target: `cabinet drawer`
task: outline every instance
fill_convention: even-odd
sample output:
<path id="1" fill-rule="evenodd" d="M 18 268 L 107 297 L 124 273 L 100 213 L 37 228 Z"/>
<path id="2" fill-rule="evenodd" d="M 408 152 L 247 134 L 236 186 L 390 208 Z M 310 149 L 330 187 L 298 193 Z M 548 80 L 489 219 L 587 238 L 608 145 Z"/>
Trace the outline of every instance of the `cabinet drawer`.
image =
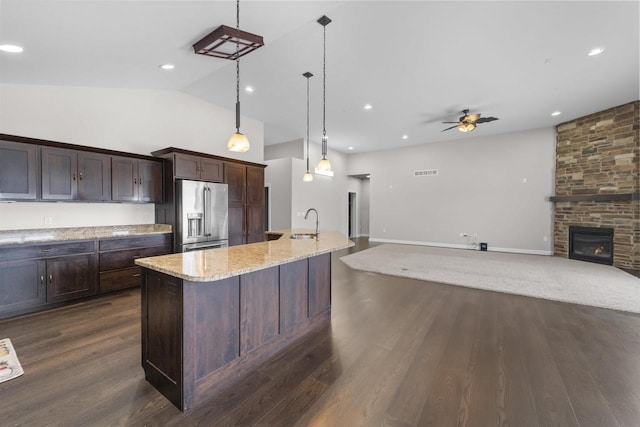
<path id="1" fill-rule="evenodd" d="M 155 234 L 153 235 L 147 235 L 119 238 L 101 239 L 99 242 L 99 249 L 101 252 L 106 251 L 141 247 L 158 246 L 168 245 L 170 242 L 170 234 Z"/>
<path id="2" fill-rule="evenodd" d="M 47 258 L 70 255 L 87 253 L 91 253 L 95 251 L 95 241 L 80 241 L 65 243 L 50 243 L 30 245 L 13 245 L 0 247 L 0 261 L 16 260 L 20 259 Z"/>
<path id="3" fill-rule="evenodd" d="M 135 266 L 135 259 L 138 258 L 147 257 L 166 254 L 169 253 L 169 246 L 156 246 L 158 247 L 142 248 L 102 253 L 100 255 L 100 271 L 116 270 Z"/>
<path id="4" fill-rule="evenodd" d="M 130 268 L 100 273 L 99 284 L 99 291 L 100 293 L 133 287 L 141 285 L 141 267 L 132 267 Z"/>

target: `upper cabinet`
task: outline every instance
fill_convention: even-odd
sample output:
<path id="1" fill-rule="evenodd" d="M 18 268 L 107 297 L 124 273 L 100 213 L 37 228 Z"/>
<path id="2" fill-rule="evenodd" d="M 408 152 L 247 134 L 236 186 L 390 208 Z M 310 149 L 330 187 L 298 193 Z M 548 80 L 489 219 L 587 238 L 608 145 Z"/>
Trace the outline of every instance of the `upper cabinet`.
<path id="1" fill-rule="evenodd" d="M 139 202 L 150 203 L 163 202 L 163 164 L 161 160 L 143 156 L 95 148 L 4 134 L 0 134 L 0 200 L 33 201 Z M 217 173 L 222 177 L 222 165 Z"/>
<path id="2" fill-rule="evenodd" d="M 97 201 L 111 201 L 111 178 L 110 155 L 49 147 L 42 147 L 41 151 L 42 165 L 42 200 L 74 200 Z"/>
<path id="3" fill-rule="evenodd" d="M 174 174 L 175 178 L 200 180 L 212 182 L 222 182 L 223 178 L 223 162 L 219 160 L 180 153 L 174 153 Z"/>
<path id="4" fill-rule="evenodd" d="M 14 142 L 0 140 L 0 199 L 21 200 L 36 200 L 37 196 L 37 146 Z"/>
<path id="5" fill-rule="evenodd" d="M 162 163 L 158 161 L 154 161 L 113 156 L 111 161 L 112 177 L 112 200 L 116 201 L 131 202 L 148 202 L 150 203 L 161 202 L 163 194 L 162 187 L 163 178 L 162 175 Z"/>

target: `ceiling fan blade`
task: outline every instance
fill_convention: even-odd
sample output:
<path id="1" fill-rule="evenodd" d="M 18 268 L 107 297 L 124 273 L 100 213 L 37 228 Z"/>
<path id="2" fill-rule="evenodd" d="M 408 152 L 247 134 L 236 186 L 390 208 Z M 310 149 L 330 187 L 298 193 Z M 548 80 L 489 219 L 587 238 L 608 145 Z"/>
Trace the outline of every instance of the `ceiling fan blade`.
<path id="1" fill-rule="evenodd" d="M 461 122 L 441 122 L 444 124 L 455 124 L 453 123 L 458 124 Z"/>
<path id="2" fill-rule="evenodd" d="M 441 130 L 443 131 L 440 132 L 442 132 L 453 129 L 458 127 L 458 125 L 454 126 Z"/>
<path id="3" fill-rule="evenodd" d="M 499 119 L 495 117 L 484 117 L 486 118 L 481 118 L 476 121 L 476 123 L 484 123 L 494 121 Z"/>

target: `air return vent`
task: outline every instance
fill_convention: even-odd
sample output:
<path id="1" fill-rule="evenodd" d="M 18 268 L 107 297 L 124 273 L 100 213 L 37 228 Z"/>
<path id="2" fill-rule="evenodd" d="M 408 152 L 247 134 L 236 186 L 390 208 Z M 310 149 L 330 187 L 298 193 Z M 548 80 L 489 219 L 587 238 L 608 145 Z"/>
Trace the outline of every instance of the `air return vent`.
<path id="1" fill-rule="evenodd" d="M 429 169 L 427 170 L 418 170 L 413 172 L 415 178 L 416 177 L 422 177 L 433 176 L 438 175 L 438 169 Z"/>

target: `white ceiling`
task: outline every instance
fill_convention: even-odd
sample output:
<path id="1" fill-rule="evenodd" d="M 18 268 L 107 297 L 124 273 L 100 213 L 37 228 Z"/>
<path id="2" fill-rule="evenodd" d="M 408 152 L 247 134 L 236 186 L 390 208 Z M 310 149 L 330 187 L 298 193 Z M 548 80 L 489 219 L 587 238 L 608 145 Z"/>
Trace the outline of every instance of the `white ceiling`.
<path id="1" fill-rule="evenodd" d="M 306 83 L 303 72 L 311 71 L 311 139 L 319 142 L 322 132 L 322 26 L 315 21 L 325 13 L 334 21 L 327 26 L 327 130 L 330 148 L 346 151 L 350 145 L 358 152 L 551 126 L 614 106 L 639 99 L 640 62 L 639 1 L 547 1 L 541 2 L 509 1 L 242 1 L 240 5 L 241 29 L 264 36 L 265 46 L 241 59 L 241 84 L 255 86 L 255 93 L 241 92 L 242 114 L 265 122 L 265 145 L 304 137 L 306 133 Z M 221 24 L 235 26 L 235 1 L 0 0 L 0 42 L 24 46 L 23 54 L 0 53 L 0 82 L 9 83 L 163 89 L 179 90 L 233 110 L 235 102 L 235 63 L 194 54 L 191 45 Z M 442 122 L 456 120 L 464 107 L 501 120 L 480 125 L 471 135 L 452 130 L 441 134 Z M 605 53 L 596 57 L 586 56 L 593 47 L 605 47 Z M 165 62 L 177 65 L 173 71 L 162 71 L 157 67 Z M 549 116 L 555 109 L 563 112 L 558 118 Z M 368 102 L 374 107 L 367 112 L 362 107 Z"/>

